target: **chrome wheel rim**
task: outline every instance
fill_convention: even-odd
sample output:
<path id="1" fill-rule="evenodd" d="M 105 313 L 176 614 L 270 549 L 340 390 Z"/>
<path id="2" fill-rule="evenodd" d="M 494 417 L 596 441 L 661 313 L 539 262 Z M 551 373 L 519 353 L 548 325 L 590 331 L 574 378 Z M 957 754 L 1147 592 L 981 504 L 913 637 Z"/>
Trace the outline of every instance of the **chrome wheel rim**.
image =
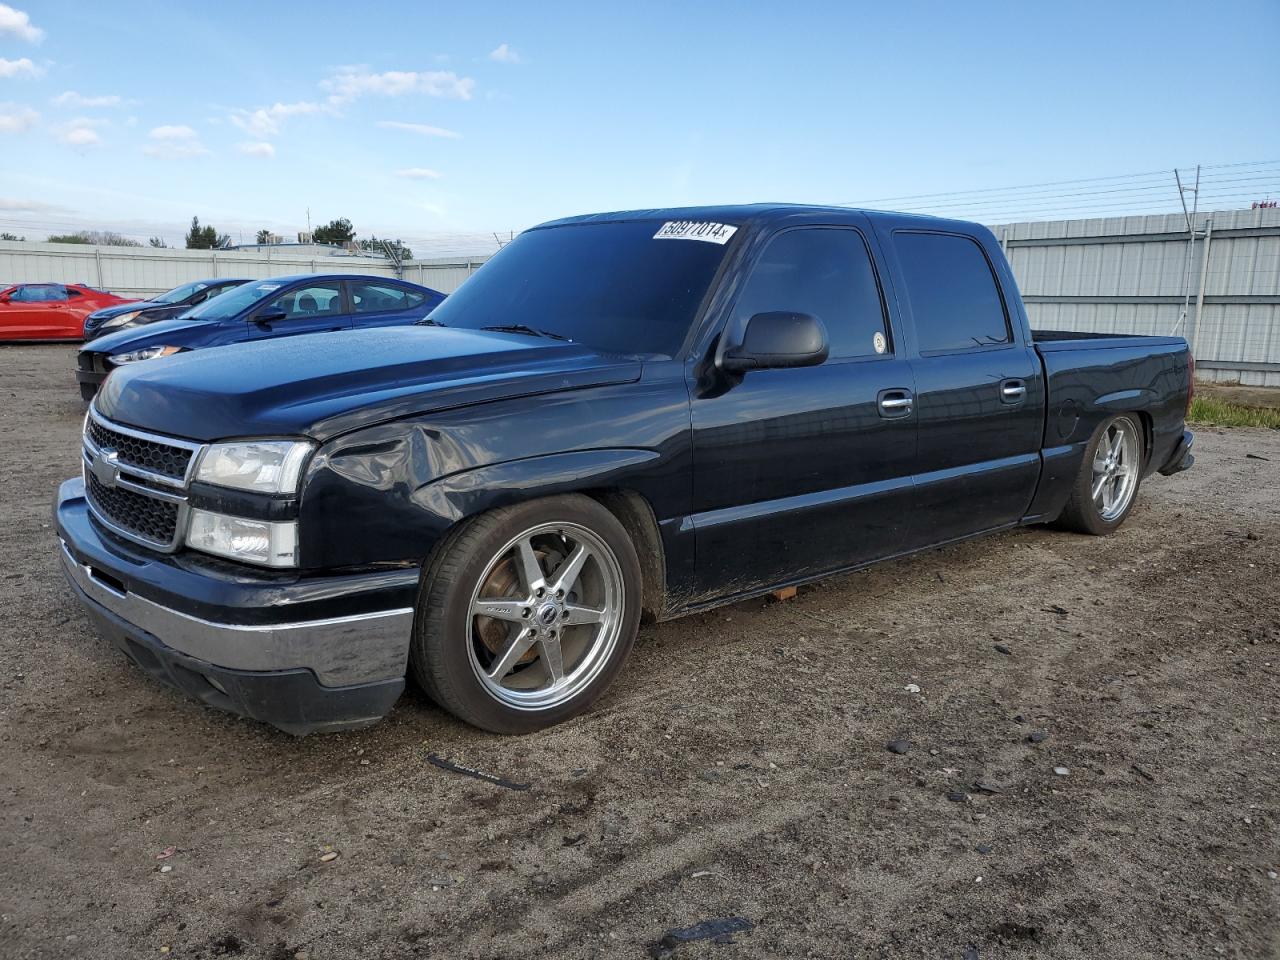
<path id="1" fill-rule="evenodd" d="M 604 541 L 589 529 L 573 523 L 548 523 L 527 529 L 511 539 L 491 559 L 472 594 L 467 620 L 467 648 L 471 666 L 484 691 L 504 705 L 523 710 L 546 710 L 565 703 L 586 689 L 608 664 L 621 636 L 624 588 L 620 562 Z"/>
<path id="2" fill-rule="evenodd" d="M 1093 462 L 1092 498 L 1101 519 L 1106 522 L 1114 521 L 1124 513 L 1132 500 L 1137 484 L 1140 459 L 1140 448 L 1137 428 L 1131 420 L 1120 418 L 1109 424 L 1099 441 Z"/>

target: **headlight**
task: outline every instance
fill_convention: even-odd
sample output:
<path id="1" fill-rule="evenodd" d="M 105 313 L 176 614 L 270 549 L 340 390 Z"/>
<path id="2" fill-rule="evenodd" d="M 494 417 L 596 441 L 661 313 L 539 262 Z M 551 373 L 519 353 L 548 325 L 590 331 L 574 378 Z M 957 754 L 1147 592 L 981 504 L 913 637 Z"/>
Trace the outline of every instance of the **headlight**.
<path id="1" fill-rule="evenodd" d="M 196 473 L 196 480 L 231 488 L 269 494 L 296 494 L 302 465 L 314 447 L 310 442 L 287 440 L 259 440 L 213 444 L 204 452 Z"/>
<path id="2" fill-rule="evenodd" d="M 186 539 L 187 545 L 192 548 L 238 561 L 273 567 L 291 567 L 297 565 L 297 521 L 271 522 L 226 515 L 193 508 L 190 513 L 190 523 Z"/>
<path id="3" fill-rule="evenodd" d="M 104 331 L 119 328 L 125 326 L 138 317 L 141 312 L 140 310 L 128 312 L 110 319 L 103 324 L 101 328 Z"/>
<path id="4" fill-rule="evenodd" d="M 118 365 L 168 356 L 181 351 L 182 347 L 172 346 L 154 346 L 130 352 L 109 356 L 111 364 Z"/>

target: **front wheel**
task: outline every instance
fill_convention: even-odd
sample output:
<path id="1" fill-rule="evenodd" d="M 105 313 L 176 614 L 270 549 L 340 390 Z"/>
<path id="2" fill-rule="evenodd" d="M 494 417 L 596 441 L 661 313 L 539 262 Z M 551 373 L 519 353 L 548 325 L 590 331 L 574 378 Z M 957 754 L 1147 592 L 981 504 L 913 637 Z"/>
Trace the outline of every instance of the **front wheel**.
<path id="1" fill-rule="evenodd" d="M 1094 535 L 1108 535 L 1122 524 L 1133 507 L 1141 478 L 1144 458 L 1143 432 L 1135 419 L 1127 414 L 1109 419 L 1101 425 L 1092 437 L 1068 502 L 1058 522 L 1064 528 Z"/>
<path id="2" fill-rule="evenodd" d="M 560 496 L 499 509 L 467 521 L 442 547 L 424 576 L 410 661 L 418 682 L 436 702 L 469 723 L 496 733 L 525 733 L 558 723 L 588 709 L 617 675 L 634 642 L 640 615 L 641 572 L 635 548 L 620 522 L 600 504 L 584 496 Z"/>

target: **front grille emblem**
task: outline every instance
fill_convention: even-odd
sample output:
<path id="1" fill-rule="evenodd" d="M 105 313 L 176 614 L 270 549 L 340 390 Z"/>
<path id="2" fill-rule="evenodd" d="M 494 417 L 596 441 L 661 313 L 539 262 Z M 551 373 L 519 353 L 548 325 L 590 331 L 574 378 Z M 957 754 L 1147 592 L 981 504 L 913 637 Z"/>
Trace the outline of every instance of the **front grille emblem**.
<path id="1" fill-rule="evenodd" d="M 102 448 L 95 453 L 90 469 L 97 481 L 105 487 L 114 488 L 117 484 L 119 473 L 118 451 L 111 448 Z"/>

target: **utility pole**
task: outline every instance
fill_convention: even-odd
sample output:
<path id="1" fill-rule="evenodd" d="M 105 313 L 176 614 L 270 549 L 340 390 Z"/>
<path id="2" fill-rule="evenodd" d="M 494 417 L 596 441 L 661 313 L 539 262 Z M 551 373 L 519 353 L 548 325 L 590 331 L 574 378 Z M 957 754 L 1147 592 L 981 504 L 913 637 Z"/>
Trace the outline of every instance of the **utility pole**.
<path id="1" fill-rule="evenodd" d="M 1188 231 L 1189 241 L 1184 260 L 1182 279 L 1182 286 L 1184 294 L 1184 302 L 1182 312 L 1172 332 L 1176 334 L 1188 320 L 1191 294 L 1190 283 L 1190 269 L 1193 262 L 1196 234 L 1194 222 L 1198 209 L 1198 200 L 1201 165 L 1196 164 L 1195 185 L 1191 187 L 1183 187 L 1179 172 L 1175 167 L 1174 175 Z M 1184 194 L 1189 191 L 1194 194 L 1193 204 L 1190 212 L 1188 212 Z"/>

